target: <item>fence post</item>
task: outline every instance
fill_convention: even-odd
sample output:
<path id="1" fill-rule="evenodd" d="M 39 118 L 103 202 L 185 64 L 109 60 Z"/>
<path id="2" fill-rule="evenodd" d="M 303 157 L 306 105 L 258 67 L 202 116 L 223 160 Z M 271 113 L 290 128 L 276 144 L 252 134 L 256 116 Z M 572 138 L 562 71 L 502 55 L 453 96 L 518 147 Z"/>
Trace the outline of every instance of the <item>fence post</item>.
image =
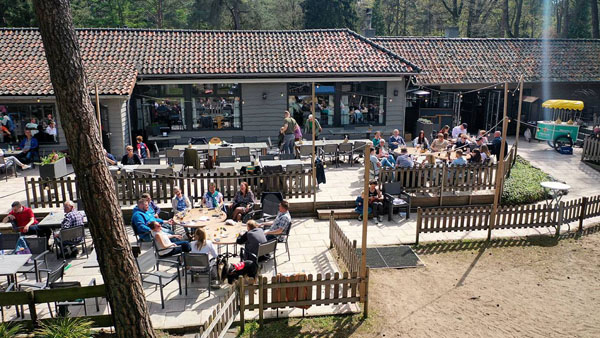
<path id="1" fill-rule="evenodd" d="M 28 298 L 28 306 L 32 323 L 34 327 L 37 327 L 38 325 L 37 313 L 36 309 L 34 291 L 29 291 L 27 292 Z"/>
<path id="2" fill-rule="evenodd" d="M 588 199 L 588 197 L 583 197 L 580 211 L 579 220 L 578 234 L 581 235 L 583 231 L 583 223 L 586 215 L 586 211 Z"/>
<path id="3" fill-rule="evenodd" d="M 418 207 L 417 212 L 417 220 L 416 239 L 416 243 L 414 244 L 418 245 L 419 243 L 419 235 L 421 230 L 422 222 L 422 208 L 420 207 Z"/>
<path id="4" fill-rule="evenodd" d="M 334 215 L 334 211 L 332 210 L 330 214 L 329 231 L 330 244 L 329 248 L 331 249 L 334 247 L 333 242 L 333 229 Z"/>
<path id="5" fill-rule="evenodd" d="M 368 267 L 366 268 L 365 279 L 361 282 L 364 283 L 363 289 L 364 291 L 364 300 L 363 317 L 364 319 L 368 318 L 368 289 L 369 273 L 369 269 Z"/>
<path id="6" fill-rule="evenodd" d="M 558 238 L 560 234 L 560 229 L 563 222 L 564 204 L 564 203 L 562 200 L 559 204 L 557 211 L 556 222 L 556 235 L 554 235 Z"/>
<path id="7" fill-rule="evenodd" d="M 443 198 L 444 184 L 446 181 L 448 175 L 447 170 L 447 166 L 443 166 L 442 169 L 442 178 L 440 183 L 439 198 L 439 206 L 442 206 L 443 204 Z"/>
<path id="8" fill-rule="evenodd" d="M 244 281 L 243 276 L 240 276 L 238 280 L 238 286 L 239 284 L 238 291 L 239 304 L 240 318 L 240 332 L 243 333 L 245 328 L 245 319 L 244 315 L 245 307 L 245 298 Z"/>
<path id="9" fill-rule="evenodd" d="M 264 308 L 264 301 L 263 297 L 264 293 L 264 288 L 263 290 L 264 284 L 262 275 L 258 275 L 259 281 L 259 328 L 262 329 L 264 328 L 263 324 Z"/>

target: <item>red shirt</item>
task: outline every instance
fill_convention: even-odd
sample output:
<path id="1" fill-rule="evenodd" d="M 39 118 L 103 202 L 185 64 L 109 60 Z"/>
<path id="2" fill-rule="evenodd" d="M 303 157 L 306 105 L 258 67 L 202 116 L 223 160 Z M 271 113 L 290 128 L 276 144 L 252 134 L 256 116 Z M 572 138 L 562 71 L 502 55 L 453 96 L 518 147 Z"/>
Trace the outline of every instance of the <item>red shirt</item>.
<path id="1" fill-rule="evenodd" d="M 32 225 L 34 225 L 38 223 L 37 218 L 36 220 L 33 212 L 32 209 L 23 206 L 22 208 L 23 208 L 21 212 L 15 213 L 15 212 L 11 210 L 9 214 L 14 216 L 16 220 L 17 226 L 19 230 L 19 232 L 24 233 L 24 229 L 25 225 L 27 225 L 32 217 L 34 218 L 34 221 Z"/>

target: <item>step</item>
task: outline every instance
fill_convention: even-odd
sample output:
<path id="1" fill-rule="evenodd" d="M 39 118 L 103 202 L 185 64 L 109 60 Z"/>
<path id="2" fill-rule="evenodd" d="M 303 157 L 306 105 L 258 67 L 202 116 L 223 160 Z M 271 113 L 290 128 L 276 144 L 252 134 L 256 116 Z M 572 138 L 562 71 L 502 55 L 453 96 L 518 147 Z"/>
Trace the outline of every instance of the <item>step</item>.
<path id="1" fill-rule="evenodd" d="M 356 219 L 358 218 L 358 214 L 354 211 L 354 208 L 345 208 L 341 209 L 317 209 L 318 219 L 329 219 L 332 210 L 334 213 L 334 218 L 337 219 Z"/>

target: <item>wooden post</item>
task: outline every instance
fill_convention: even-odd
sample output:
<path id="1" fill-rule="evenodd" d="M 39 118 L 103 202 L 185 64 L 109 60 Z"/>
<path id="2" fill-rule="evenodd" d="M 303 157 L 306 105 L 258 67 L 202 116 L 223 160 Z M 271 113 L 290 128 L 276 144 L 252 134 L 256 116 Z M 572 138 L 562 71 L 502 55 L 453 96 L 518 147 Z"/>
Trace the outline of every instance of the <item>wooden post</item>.
<path id="1" fill-rule="evenodd" d="M 333 241 L 333 229 L 334 215 L 334 211 L 332 210 L 330 214 L 329 229 L 330 244 L 330 248 L 331 250 L 334 246 Z"/>
<path id="2" fill-rule="evenodd" d="M 362 280 L 362 284 L 364 284 L 364 299 L 363 318 L 367 319 L 368 315 L 368 291 L 369 273 L 369 269 L 367 268 L 366 267 L 364 280 Z"/>
<path id="3" fill-rule="evenodd" d="M 523 75 L 521 75 L 519 83 L 519 101 L 517 119 L 516 133 L 515 146 L 514 144 L 515 152 L 515 157 L 518 150 L 518 145 L 520 133 L 521 120 L 522 110 L 523 88 Z M 511 165 L 512 163 L 513 162 L 511 158 Z"/>
<path id="4" fill-rule="evenodd" d="M 487 240 L 490 241 L 491 239 L 491 232 L 495 225 L 496 217 L 500 195 L 501 190 L 503 184 L 504 172 L 504 154 L 506 147 L 506 138 L 508 122 L 507 116 L 508 90 L 508 83 L 505 83 L 504 88 L 504 107 L 502 125 L 502 139 L 500 152 L 498 157 L 498 161 L 496 175 L 494 200 L 492 210 L 490 217 Z"/>
<path id="5" fill-rule="evenodd" d="M 240 319 L 240 332 L 243 333 L 245 328 L 245 319 L 244 315 L 245 307 L 245 298 L 244 281 L 243 276 L 240 276 L 238 280 L 238 286 L 239 284 L 238 293 L 239 291 L 238 296 L 240 304 L 239 303 Z"/>
<path id="6" fill-rule="evenodd" d="M 37 312 L 36 308 L 34 291 L 29 291 L 27 292 L 28 300 L 28 306 L 30 314 L 31 322 L 32 320 L 33 327 L 37 327 L 39 323 L 38 324 Z M 16 308 L 19 305 L 15 305 Z"/>
<path id="7" fill-rule="evenodd" d="M 264 287 L 262 274 L 258 276 L 259 280 L 259 327 L 260 329 L 264 328 L 263 324 L 264 310 L 264 298 L 263 300 L 264 291 L 263 287 Z"/>
<path id="8" fill-rule="evenodd" d="M 316 156 L 315 135 L 316 125 L 315 102 L 316 98 L 315 89 L 315 84 L 316 83 L 312 82 L 312 96 L 311 113 L 313 118 L 312 125 L 312 164 L 313 186 L 313 212 L 316 213 L 316 196 L 317 192 L 316 171 Z"/>
<path id="9" fill-rule="evenodd" d="M 100 138 L 102 142 L 102 127 L 101 116 L 99 100 L 99 96 L 97 83 L 95 83 L 95 94 L 96 106 L 96 110 L 98 122 L 99 129 L 100 133 Z"/>
<path id="10" fill-rule="evenodd" d="M 417 220 L 416 239 L 416 245 L 419 245 L 419 237 L 422 224 L 422 208 L 420 207 L 418 207 L 417 212 Z"/>
<path id="11" fill-rule="evenodd" d="M 370 154 L 371 144 L 367 143 L 365 146 L 364 155 L 365 171 L 364 175 L 363 208 L 362 240 L 361 247 L 361 277 L 365 280 L 367 273 L 366 261 L 367 239 L 368 213 L 368 200 L 370 172 Z M 364 282 L 361 287 L 361 291 L 366 292 Z"/>
<path id="12" fill-rule="evenodd" d="M 579 218 L 579 221 L 578 234 L 581 235 L 583 231 L 583 224 L 586 214 L 586 210 L 588 201 L 588 197 L 583 197 L 582 202 Z"/>
<path id="13" fill-rule="evenodd" d="M 560 235 L 560 229 L 563 222 L 564 212 L 564 203 L 565 202 L 561 201 L 556 209 L 557 214 L 556 217 L 556 232 L 555 236 L 558 238 Z"/>

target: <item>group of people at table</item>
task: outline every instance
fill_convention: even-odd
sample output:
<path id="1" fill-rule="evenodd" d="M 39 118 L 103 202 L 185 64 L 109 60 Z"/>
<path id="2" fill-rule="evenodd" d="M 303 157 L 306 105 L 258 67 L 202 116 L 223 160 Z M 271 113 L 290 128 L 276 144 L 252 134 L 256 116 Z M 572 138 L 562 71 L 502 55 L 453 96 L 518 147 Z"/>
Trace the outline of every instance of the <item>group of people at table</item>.
<path id="1" fill-rule="evenodd" d="M 419 156 L 422 155 L 438 153 L 437 160 L 446 161 L 452 166 L 465 165 L 469 163 L 476 164 L 484 164 L 493 161 L 493 154 L 498 157 L 502 140 L 500 131 L 496 131 L 493 135 L 493 139 L 489 141 L 487 132 L 482 130 L 475 136 L 469 135 L 467 131 L 468 124 L 464 123 L 450 130 L 450 126 L 445 126 L 439 131 L 436 138 L 430 142 L 422 129 L 411 145 L 419 151 L 412 155 L 406 142 L 399 134 L 399 130 L 394 130 L 387 143 L 383 138 L 380 131 L 376 132 L 372 141 L 373 147 L 371 148 L 370 159 L 372 165 L 376 173 L 381 168 L 411 168 L 424 165 L 424 161 L 419 161 Z M 442 152 L 446 152 L 446 158 L 440 156 Z M 455 158 L 450 158 L 453 151 Z"/>
<path id="2" fill-rule="evenodd" d="M 177 223 L 174 218 L 164 220 L 160 218 L 161 209 L 152 199 L 150 195 L 146 193 L 141 196 L 133 210 L 131 222 L 133 229 L 142 241 L 149 241 L 153 239 L 161 257 L 165 257 L 186 252 L 208 254 L 211 260 L 217 258 L 217 253 L 213 242 L 207 238 L 207 234 L 203 228 L 197 228 L 189 240 L 184 240 L 183 235 L 175 234 L 174 227 Z M 251 259 L 257 256 L 259 245 L 272 240 L 278 240 L 279 236 L 286 233 L 291 225 L 291 219 L 288 202 L 284 200 L 279 205 L 279 212 L 273 221 L 259 223 L 254 220 L 248 220 L 246 224 L 247 231 L 237 235 L 236 243 L 244 245 L 246 257 L 243 259 Z M 211 182 L 208 190 L 202 197 L 202 208 L 222 210 L 234 221 L 241 221 L 244 215 L 253 210 L 254 202 L 254 195 L 246 182 L 242 182 L 231 203 L 226 204 L 221 193 L 216 189 L 216 185 Z M 193 208 L 189 198 L 185 196 L 179 187 L 175 187 L 173 191 L 174 195 L 172 199 L 172 211 L 174 215 L 182 215 Z M 210 270 L 214 281 L 212 287 L 219 288 L 216 267 Z"/>

